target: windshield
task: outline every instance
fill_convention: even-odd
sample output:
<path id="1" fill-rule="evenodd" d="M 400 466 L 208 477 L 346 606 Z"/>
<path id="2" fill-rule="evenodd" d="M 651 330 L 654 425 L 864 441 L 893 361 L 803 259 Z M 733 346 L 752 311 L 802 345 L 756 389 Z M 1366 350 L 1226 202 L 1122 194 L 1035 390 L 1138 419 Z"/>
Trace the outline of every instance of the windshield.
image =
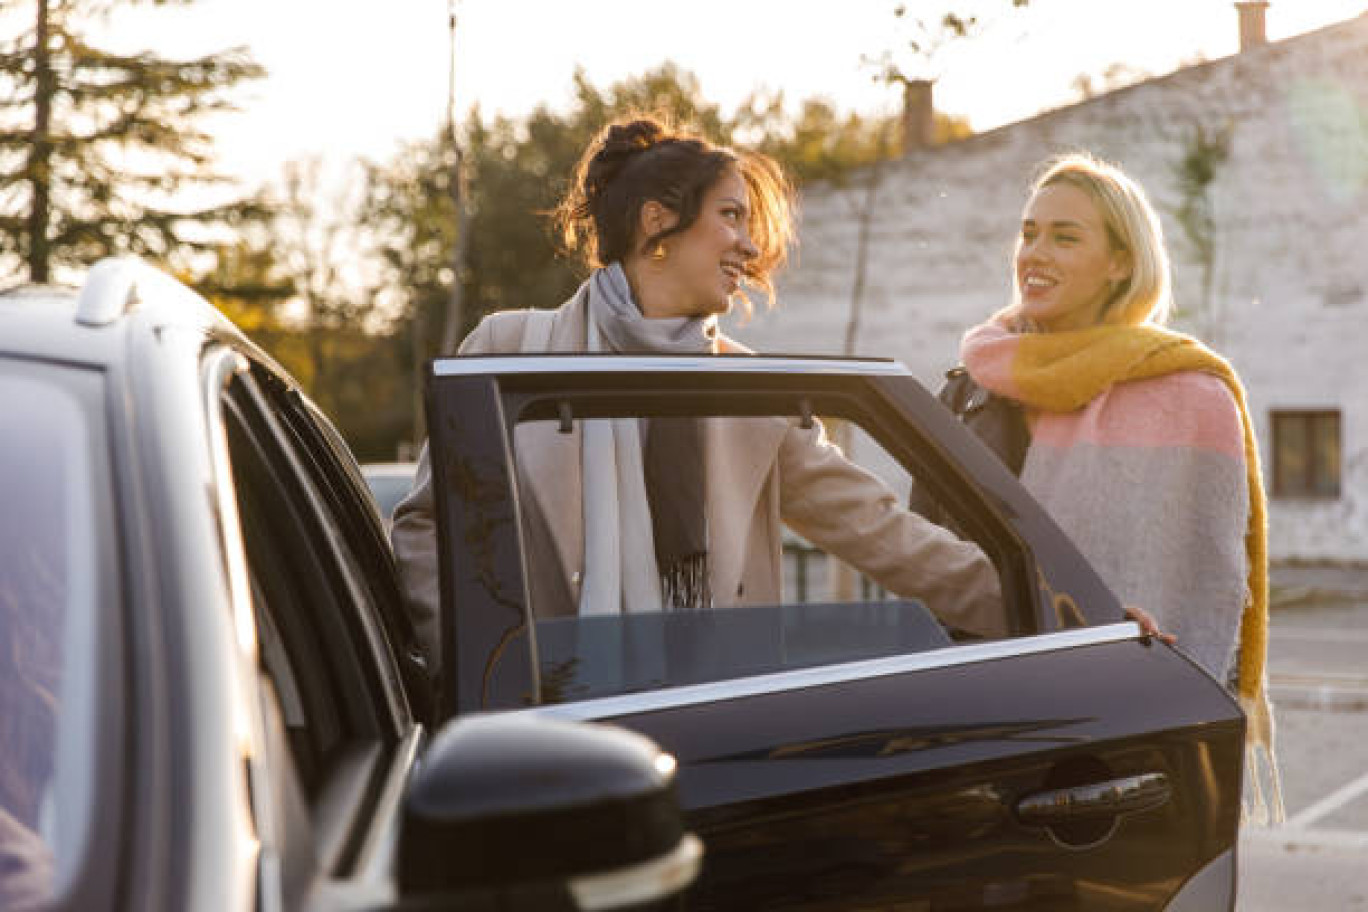
<path id="1" fill-rule="evenodd" d="M 24 908 L 55 895 L 68 865 L 79 856 L 87 821 L 93 718 L 91 682 L 98 561 L 91 417 L 80 393 L 97 389 L 98 377 L 66 368 L 44 367 L 0 359 L 0 504 L 0 675 L 0 853 L 0 908 Z"/>

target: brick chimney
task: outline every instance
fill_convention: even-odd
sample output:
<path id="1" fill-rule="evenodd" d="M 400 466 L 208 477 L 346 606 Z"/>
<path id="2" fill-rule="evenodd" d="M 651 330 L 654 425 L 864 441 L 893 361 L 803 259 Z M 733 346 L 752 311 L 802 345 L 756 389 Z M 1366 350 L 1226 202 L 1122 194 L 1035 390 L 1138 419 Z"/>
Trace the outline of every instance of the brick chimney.
<path id="1" fill-rule="evenodd" d="M 901 127 L 902 155 L 907 157 L 913 150 L 928 147 L 932 144 L 934 125 L 934 112 L 932 88 L 932 81 L 924 79 L 915 79 L 903 81 L 903 105 Z"/>
<path id="2" fill-rule="evenodd" d="M 1250 49 L 1267 44 L 1265 13 L 1270 4 L 1264 0 L 1242 0 L 1234 3 L 1239 15 L 1240 52 Z"/>

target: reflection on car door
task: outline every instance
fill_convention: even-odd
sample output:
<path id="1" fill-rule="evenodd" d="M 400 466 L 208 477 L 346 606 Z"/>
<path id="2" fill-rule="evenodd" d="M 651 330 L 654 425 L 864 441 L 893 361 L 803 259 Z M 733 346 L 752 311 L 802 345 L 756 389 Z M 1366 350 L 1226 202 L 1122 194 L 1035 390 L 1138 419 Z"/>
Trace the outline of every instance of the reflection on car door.
<path id="1" fill-rule="evenodd" d="M 439 360 L 428 384 L 447 644 L 455 660 L 445 697 L 450 712 L 506 709 L 606 721 L 640 730 L 674 753 L 681 765 L 680 796 L 707 848 L 707 864 L 689 908 L 844 909 L 1048 909 L 1143 910 L 1189 908 L 1195 884 L 1220 908 L 1232 898 L 1244 719 L 1223 689 L 1177 651 L 1142 637 L 1073 547 L 1012 477 L 896 364 L 773 359 L 506 358 Z M 517 422 L 679 413 L 838 415 L 861 425 L 946 503 L 998 567 L 1014 637 L 987 641 L 958 640 L 828 663 L 771 666 L 571 700 L 538 653 L 542 631 L 529 606 L 512 432 Z M 617 627 L 624 642 L 655 622 L 670 642 L 669 617 L 654 622 L 625 619 Z"/>
<path id="2" fill-rule="evenodd" d="M 1138 642 L 1124 624 L 972 646 L 897 661 L 884 660 L 578 703 L 546 709 L 556 715 L 613 722 L 645 733 L 676 754 L 682 768 L 681 799 L 709 850 L 700 907 L 837 909 L 897 907 L 916 898 L 932 908 L 1162 909 L 1192 872 L 1211 862 L 1224 863 L 1236 822 L 1242 721 L 1220 688 L 1176 652 Z"/>

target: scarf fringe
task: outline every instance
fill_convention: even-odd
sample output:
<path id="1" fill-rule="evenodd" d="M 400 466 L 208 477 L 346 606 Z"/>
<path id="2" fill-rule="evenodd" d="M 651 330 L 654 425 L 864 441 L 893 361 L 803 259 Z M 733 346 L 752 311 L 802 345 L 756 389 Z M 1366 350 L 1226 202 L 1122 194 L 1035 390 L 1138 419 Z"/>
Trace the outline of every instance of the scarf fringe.
<path id="1" fill-rule="evenodd" d="M 1272 707 L 1265 690 L 1261 689 L 1254 697 L 1241 697 L 1239 701 L 1247 720 L 1245 744 L 1245 776 L 1242 800 L 1242 825 L 1272 826 L 1284 822 L 1286 818 L 1275 748 L 1275 726 Z"/>
<path id="2" fill-rule="evenodd" d="M 712 605 L 707 555 L 704 551 L 682 559 L 663 569 L 661 575 L 662 602 L 665 611 L 696 611 L 710 609 Z"/>

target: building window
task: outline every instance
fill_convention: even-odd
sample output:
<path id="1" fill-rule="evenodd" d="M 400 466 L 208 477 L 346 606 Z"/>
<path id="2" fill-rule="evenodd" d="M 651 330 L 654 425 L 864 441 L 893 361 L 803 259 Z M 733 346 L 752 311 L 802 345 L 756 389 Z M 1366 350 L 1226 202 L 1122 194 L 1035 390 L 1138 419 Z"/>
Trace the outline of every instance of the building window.
<path id="1" fill-rule="evenodd" d="M 1273 441 L 1273 494 L 1279 497 L 1302 497 L 1335 498 L 1340 495 L 1341 451 L 1341 416 L 1339 410 L 1275 410 L 1271 413 Z"/>

